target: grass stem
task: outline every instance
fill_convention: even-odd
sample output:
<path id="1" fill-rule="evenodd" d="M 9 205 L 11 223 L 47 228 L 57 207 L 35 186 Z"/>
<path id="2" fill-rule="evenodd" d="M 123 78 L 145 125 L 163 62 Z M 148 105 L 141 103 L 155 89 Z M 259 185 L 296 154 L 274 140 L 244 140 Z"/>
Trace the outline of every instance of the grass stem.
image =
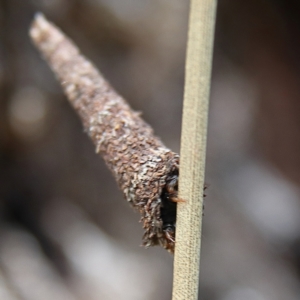
<path id="1" fill-rule="evenodd" d="M 198 293 L 200 258 L 201 234 L 204 178 L 205 164 L 208 110 L 211 75 L 214 33 L 217 0 L 191 0 L 186 65 L 186 73 L 183 112 L 180 159 L 179 193 L 179 197 L 187 201 L 184 203 L 178 203 L 177 210 L 175 255 L 174 260 L 173 300 L 194 300 L 198 299 Z"/>

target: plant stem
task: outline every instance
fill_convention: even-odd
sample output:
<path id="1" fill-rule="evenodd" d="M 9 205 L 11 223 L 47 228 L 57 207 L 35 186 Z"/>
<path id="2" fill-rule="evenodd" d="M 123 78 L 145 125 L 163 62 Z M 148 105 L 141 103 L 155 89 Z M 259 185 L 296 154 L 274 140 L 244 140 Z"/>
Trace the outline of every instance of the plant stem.
<path id="1" fill-rule="evenodd" d="M 185 93 L 184 97 L 180 159 L 179 197 L 187 201 L 184 203 L 178 203 L 177 209 L 176 240 L 174 263 L 173 300 L 198 300 L 199 269 L 200 261 L 201 233 L 203 196 L 206 144 L 208 107 L 210 87 L 213 45 L 217 0 L 191 0 L 188 40 L 186 65 Z"/>

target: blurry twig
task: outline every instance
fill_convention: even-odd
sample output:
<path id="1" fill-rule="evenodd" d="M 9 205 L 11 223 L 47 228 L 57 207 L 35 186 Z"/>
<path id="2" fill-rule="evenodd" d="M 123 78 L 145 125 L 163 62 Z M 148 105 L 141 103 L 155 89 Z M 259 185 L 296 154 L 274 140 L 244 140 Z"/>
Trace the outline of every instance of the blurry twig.
<path id="1" fill-rule="evenodd" d="M 194 300 L 198 299 L 198 291 L 201 233 L 204 178 L 207 126 L 208 105 L 210 86 L 212 54 L 216 7 L 216 0 L 191 0 L 190 17 L 187 52 L 185 89 L 183 115 L 181 142 L 181 163 L 179 193 L 180 197 L 187 200 L 187 202 L 178 204 L 175 252 L 174 265 L 173 300 L 181 300 L 185 299 Z"/>
<path id="2" fill-rule="evenodd" d="M 145 230 L 143 242 L 146 247 L 158 244 L 172 252 L 174 248 L 176 212 L 177 186 L 179 156 L 165 147 L 161 141 L 153 135 L 153 129 L 141 119 L 138 113 L 133 111 L 121 96 L 117 94 L 90 62 L 80 54 L 78 49 L 59 29 L 45 19 L 43 15 L 37 14 L 30 31 L 30 36 L 37 47 L 42 53 L 61 83 L 70 102 L 80 116 L 86 130 L 96 146 L 96 152 L 101 154 L 116 179 L 126 198 L 142 215 L 141 221 Z"/>

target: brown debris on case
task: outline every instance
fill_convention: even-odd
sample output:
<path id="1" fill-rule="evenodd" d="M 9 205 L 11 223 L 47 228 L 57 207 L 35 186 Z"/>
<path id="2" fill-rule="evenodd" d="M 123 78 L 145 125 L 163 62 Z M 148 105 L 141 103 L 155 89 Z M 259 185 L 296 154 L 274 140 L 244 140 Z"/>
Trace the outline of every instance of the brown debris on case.
<path id="1" fill-rule="evenodd" d="M 175 215 L 173 206 L 172 224 L 167 224 L 167 230 L 163 228 L 164 223 L 161 217 L 161 208 L 165 200 L 162 197 L 169 179 L 174 178 L 174 174 L 178 174 L 179 160 L 179 155 L 166 148 L 162 142 L 153 133 L 153 129 L 139 117 L 139 113 L 133 111 L 125 101 L 108 83 L 92 64 L 82 56 L 76 46 L 56 27 L 45 19 L 42 14 L 37 14 L 30 31 L 30 35 L 34 43 L 41 52 L 63 86 L 64 91 L 72 105 L 78 113 L 87 132 L 96 146 L 96 152 L 101 154 L 116 179 L 128 202 L 140 212 L 144 230 L 143 245 L 147 247 L 159 244 L 171 252 L 174 252 L 175 228 Z"/>

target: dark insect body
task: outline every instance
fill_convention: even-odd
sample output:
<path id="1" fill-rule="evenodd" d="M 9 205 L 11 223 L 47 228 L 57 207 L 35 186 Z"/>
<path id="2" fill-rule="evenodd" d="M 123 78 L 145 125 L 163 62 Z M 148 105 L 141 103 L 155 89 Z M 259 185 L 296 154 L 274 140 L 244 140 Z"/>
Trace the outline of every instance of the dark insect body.
<path id="1" fill-rule="evenodd" d="M 177 168 L 170 174 L 166 180 L 166 185 L 162 193 L 161 198 L 162 202 L 160 212 L 161 210 L 161 218 L 163 223 L 162 228 L 166 238 L 169 242 L 175 244 L 176 219 L 177 207 L 177 202 L 185 202 L 185 200 L 178 198 L 178 179 L 179 173 Z M 205 199 L 206 195 L 205 192 L 208 187 L 208 184 L 205 184 L 203 190 L 203 196 Z M 204 201 L 203 203 L 203 212 L 204 210 Z M 204 211 L 203 214 L 204 216 Z"/>
<path id="2" fill-rule="evenodd" d="M 162 202 L 160 212 L 161 210 L 161 218 L 163 223 L 162 225 L 162 229 L 164 233 L 167 240 L 171 243 L 175 243 L 176 218 L 177 208 L 177 202 L 184 202 L 184 200 L 178 198 L 178 169 L 175 169 L 167 178 L 165 187 L 163 190 L 161 197 Z"/>

